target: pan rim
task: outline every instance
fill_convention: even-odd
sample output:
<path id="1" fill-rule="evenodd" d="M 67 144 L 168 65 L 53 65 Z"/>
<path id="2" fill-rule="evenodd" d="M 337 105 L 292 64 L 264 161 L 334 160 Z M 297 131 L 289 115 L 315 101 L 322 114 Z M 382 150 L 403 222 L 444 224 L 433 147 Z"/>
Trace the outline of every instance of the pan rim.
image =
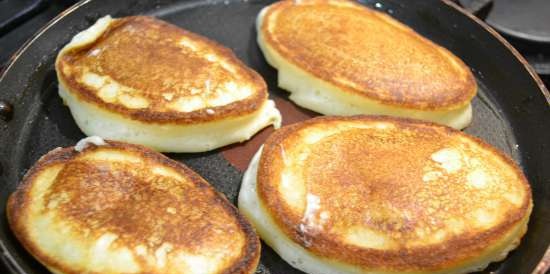
<path id="1" fill-rule="evenodd" d="M 492 36 L 497 39 L 499 43 L 505 46 L 508 51 L 520 62 L 535 82 L 538 88 L 546 100 L 549 107 L 550 105 L 550 92 L 534 69 L 518 51 L 500 34 L 492 27 L 485 22 L 466 11 L 465 9 L 450 0 L 440 0 L 446 5 L 464 15 L 481 27 Z M 56 16 L 43 26 L 21 45 L 18 49 L 9 59 L 5 67 L 0 73 L 0 86 L 2 85 L 6 77 L 11 71 L 14 65 L 19 59 L 28 49 L 32 45 L 45 33 L 54 25 L 67 16 L 94 0 L 81 0 L 68 8 Z M 0 239 L 0 260 L 10 270 L 15 273 L 26 273 L 14 257 L 12 257 L 11 253 L 7 247 L 4 239 Z M 548 248 L 539 263 L 532 273 L 544 273 L 545 267 L 547 271 L 550 267 L 550 244 Z M 538 269 L 542 266 L 542 272 L 537 272 Z"/>

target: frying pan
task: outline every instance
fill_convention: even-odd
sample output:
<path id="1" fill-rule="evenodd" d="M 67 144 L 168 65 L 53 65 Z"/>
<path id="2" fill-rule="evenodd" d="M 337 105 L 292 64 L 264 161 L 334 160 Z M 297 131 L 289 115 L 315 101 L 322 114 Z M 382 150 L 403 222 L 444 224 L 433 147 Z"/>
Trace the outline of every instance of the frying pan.
<path id="1" fill-rule="evenodd" d="M 8 104 L 0 105 L 5 120 L 0 120 L 0 208 L 5 208 L 7 197 L 13 191 L 28 168 L 41 156 L 55 147 L 73 145 L 84 136 L 78 128 L 57 94 L 57 83 L 54 68 L 54 59 L 59 50 L 73 35 L 89 26 L 100 17 L 107 14 L 117 17 L 140 14 L 152 15 L 208 37 L 234 50 L 237 56 L 263 76 L 268 84 L 271 96 L 282 110 L 284 119 L 288 123 L 316 115 L 288 103 L 287 93 L 277 88 L 276 71 L 266 63 L 256 43 L 254 23 L 259 10 L 271 2 L 260 0 L 198 0 L 184 1 L 162 0 L 109 1 L 90 0 L 80 2 L 54 19 L 41 30 L 16 53 L 0 79 L 0 100 Z M 531 183 L 535 207 L 529 225 L 529 229 L 520 246 L 502 262 L 491 264 L 484 273 L 532 273 L 541 260 L 550 242 L 550 95 L 538 77 L 520 55 L 494 31 L 450 2 L 433 0 L 417 1 L 362 1 L 364 5 L 386 12 L 430 39 L 452 51 L 469 65 L 478 81 L 479 93 L 473 102 L 474 114 L 473 124 L 465 131 L 487 141 L 511 156 L 523 169 Z M 244 166 L 270 129 L 266 129 L 250 142 L 206 153 L 190 154 L 168 154 L 171 158 L 185 163 L 205 178 L 231 201 L 235 202 Z M 9 229 L 4 210 L 0 210 L 0 257 L 12 273 L 48 273 L 45 269 L 20 246 Z M 289 266 L 264 244 L 258 273 L 286 274 L 301 273 Z"/>

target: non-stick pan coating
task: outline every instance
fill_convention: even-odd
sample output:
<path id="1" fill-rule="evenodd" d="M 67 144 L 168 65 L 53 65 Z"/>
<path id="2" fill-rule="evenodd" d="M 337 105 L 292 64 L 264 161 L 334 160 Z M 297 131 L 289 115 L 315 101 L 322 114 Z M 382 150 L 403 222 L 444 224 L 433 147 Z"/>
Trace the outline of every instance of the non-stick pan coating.
<path id="1" fill-rule="evenodd" d="M 73 145 L 83 136 L 57 94 L 57 82 L 54 69 L 54 60 L 58 51 L 73 35 L 89 26 L 100 17 L 109 14 L 115 17 L 140 14 L 152 15 L 213 39 L 234 50 L 238 57 L 262 75 L 268 84 L 271 96 L 285 98 L 288 94 L 277 87 L 276 71 L 267 64 L 257 45 L 254 25 L 256 14 L 270 1 L 167 1 L 95 1 L 81 2 L 58 17 L 41 31 L 16 55 L 0 81 L 0 100 L 11 102 L 15 109 L 12 121 L 0 121 L 0 207 L 5 208 L 7 197 L 15 188 L 28 168 L 42 155 L 56 147 Z M 550 117 L 549 96 L 541 82 L 511 48 L 483 26 L 448 3 L 433 0 L 429 1 L 365 1 L 365 5 L 381 10 L 410 26 L 423 35 L 449 49 L 471 67 L 479 85 L 479 95 L 473 100 L 474 114 L 473 123 L 466 131 L 498 147 L 519 163 L 527 175 L 532 187 L 535 205 L 528 232 L 517 250 L 511 253 L 504 262 L 491 264 L 486 273 L 531 273 L 543 255 L 550 241 Z M 183 162 L 199 173 L 232 201 L 236 201 L 242 173 L 231 165 L 218 150 L 209 153 L 191 154 L 169 154 L 173 158 Z M 0 218 L 0 246 L 3 250 L 0 256 L 15 273 L 43 273 L 48 272 L 20 246 L 9 229 L 3 209 Z M 258 273 L 288 274 L 299 273 L 284 262 L 267 246 L 263 245 L 262 258 Z"/>

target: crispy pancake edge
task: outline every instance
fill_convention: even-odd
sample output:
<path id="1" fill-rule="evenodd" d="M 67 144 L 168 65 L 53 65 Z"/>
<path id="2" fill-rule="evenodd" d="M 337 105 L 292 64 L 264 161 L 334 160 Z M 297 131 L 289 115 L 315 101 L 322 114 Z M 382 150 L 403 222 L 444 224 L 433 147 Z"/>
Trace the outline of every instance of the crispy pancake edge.
<path id="1" fill-rule="evenodd" d="M 119 26 L 128 21 L 146 17 L 153 20 L 154 23 L 160 24 L 193 40 L 202 42 L 208 44 L 217 54 L 226 58 L 231 62 L 235 63 L 239 67 L 245 72 L 255 88 L 253 94 L 245 99 L 221 106 L 213 107 L 209 107 L 216 113 L 213 115 L 208 113 L 205 108 L 189 112 L 168 111 L 162 112 L 152 112 L 147 109 L 131 109 L 121 105 L 105 102 L 98 97 L 93 90 L 80 83 L 73 77 L 67 77 L 63 72 L 63 68 L 66 64 L 62 60 L 66 53 L 62 49 L 56 58 L 55 67 L 59 83 L 64 86 L 67 91 L 72 93 L 80 99 L 113 113 L 120 115 L 127 118 L 148 123 L 175 124 L 194 124 L 213 121 L 217 121 L 233 117 L 237 117 L 253 113 L 259 110 L 268 97 L 266 84 L 262 77 L 256 72 L 244 64 L 231 50 L 216 42 L 205 37 L 152 17 L 142 16 L 131 16 L 117 19 L 113 19 L 113 21 L 108 27 L 94 42 L 72 49 L 71 51 L 85 50 L 89 48 L 106 37 Z"/>
<path id="2" fill-rule="evenodd" d="M 382 121 L 391 122 L 405 127 L 416 126 L 426 126 L 450 134 L 458 134 L 468 138 L 500 159 L 510 166 L 518 176 L 529 198 L 524 200 L 520 209 L 508 216 L 505 222 L 481 234 L 462 237 L 456 237 L 442 245 L 436 245 L 399 251 L 369 249 L 343 244 L 336 239 L 328 238 L 320 239 L 316 237 L 313 245 L 307 248 L 307 250 L 321 257 L 327 257 L 339 260 L 366 268 L 379 267 L 391 268 L 399 270 L 452 268 L 458 264 L 472 259 L 473 255 L 482 251 L 493 244 L 497 244 L 500 239 L 516 228 L 528 219 L 533 206 L 530 186 L 522 171 L 510 158 L 478 138 L 464 134 L 460 131 L 444 126 L 432 123 L 409 119 L 384 116 L 360 116 L 339 117 L 323 116 L 281 128 L 271 135 L 265 142 L 259 164 L 257 180 L 257 190 L 258 196 L 265 209 L 285 235 L 303 247 L 304 238 L 298 227 L 292 227 L 300 222 L 301 216 L 297 216 L 286 204 L 274 188 L 276 179 L 283 166 L 274 163 L 279 154 L 280 144 L 283 140 L 299 138 L 294 133 L 311 125 L 321 123 L 343 121 Z M 525 234 L 526 230 L 521 232 L 518 239 Z M 454 254 L 461 254 L 463 257 L 458 257 Z"/>
<path id="3" fill-rule="evenodd" d="M 62 273 L 79 273 L 63 262 L 55 259 L 45 253 L 28 237 L 25 225 L 21 222 L 26 219 L 28 206 L 27 201 L 30 189 L 35 178 L 43 171 L 53 165 L 65 163 L 72 160 L 79 152 L 74 150 L 74 146 L 65 148 L 57 148 L 49 152 L 38 160 L 25 175 L 15 191 L 9 196 L 6 208 L 8 223 L 13 233 L 26 250 L 35 258 L 50 269 L 53 269 Z M 260 258 L 260 243 L 259 239 L 250 223 L 241 215 L 236 207 L 223 195 L 217 191 L 205 180 L 199 175 L 183 164 L 170 159 L 163 155 L 141 146 L 128 144 L 115 141 L 105 141 L 108 145 L 119 150 L 135 152 L 139 153 L 141 157 L 151 158 L 160 163 L 169 166 L 200 188 L 207 191 L 213 191 L 222 200 L 221 205 L 228 215 L 233 216 L 237 221 L 238 225 L 245 235 L 245 241 L 242 252 L 243 256 L 223 272 L 224 274 L 243 273 L 254 273 Z M 92 145 L 84 150 L 94 150 L 98 146 Z"/>
<path id="4" fill-rule="evenodd" d="M 266 42 L 266 44 L 279 54 L 288 62 L 317 79 L 325 82 L 338 88 L 344 92 L 350 93 L 370 100 L 374 100 L 382 104 L 398 107 L 422 110 L 448 110 L 457 109 L 470 103 L 477 93 L 477 84 L 475 79 L 469 68 L 463 61 L 448 50 L 417 33 L 411 28 L 388 15 L 365 7 L 352 1 L 342 0 L 342 2 L 346 2 L 386 21 L 392 21 L 391 25 L 398 25 L 412 39 L 417 39 L 425 43 L 429 46 L 439 50 L 443 52 L 460 66 L 463 73 L 467 75 L 467 86 L 460 96 L 446 102 L 425 104 L 425 102 L 412 101 L 408 102 L 398 102 L 368 95 L 358 89 L 331 81 L 329 75 L 318 69 L 307 69 L 291 58 L 287 52 L 281 51 L 279 45 L 267 30 L 270 16 L 275 12 L 279 12 L 289 6 L 295 3 L 290 0 L 283 0 L 266 7 L 263 21 L 260 28 L 263 38 Z M 319 3 L 328 3 L 335 0 L 308 0 L 308 2 Z"/>

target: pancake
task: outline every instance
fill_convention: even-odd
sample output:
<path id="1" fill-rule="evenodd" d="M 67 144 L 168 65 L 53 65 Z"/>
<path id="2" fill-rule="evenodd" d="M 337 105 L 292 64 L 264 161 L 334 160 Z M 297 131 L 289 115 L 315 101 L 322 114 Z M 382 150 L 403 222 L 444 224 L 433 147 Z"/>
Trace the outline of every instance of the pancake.
<path id="1" fill-rule="evenodd" d="M 206 38 L 151 17 L 138 16 L 115 19 L 107 16 L 98 20 L 94 25 L 75 36 L 60 52 L 56 61 L 56 69 L 59 82 L 59 94 L 67 105 L 80 129 L 88 136 L 96 135 L 104 138 L 144 145 L 162 152 L 201 152 L 248 139 L 261 129 L 269 125 L 280 126 L 281 117 L 273 101 L 268 100 L 267 87 L 262 77 L 239 61 L 232 51 Z"/>
<path id="2" fill-rule="evenodd" d="M 291 92 L 290 99 L 302 107 L 327 115 L 378 114 L 421 119 L 447 125 L 457 129 L 465 128 L 472 119 L 471 101 L 477 92 L 477 84 L 468 67 L 449 51 L 423 37 L 410 28 L 387 15 L 367 8 L 351 1 L 335 0 L 279 1 L 263 9 L 257 17 L 258 43 L 268 63 L 278 70 L 278 86 Z"/>
<path id="3" fill-rule="evenodd" d="M 253 224 L 263 240 L 291 265 L 307 273 L 416 273 L 466 273 L 483 269 L 491 262 L 504 259 L 508 252 L 516 247 L 526 231 L 532 205 L 530 186 L 519 168 L 503 154 L 480 140 L 448 127 L 405 119 L 379 116 L 355 116 L 351 117 L 321 117 L 281 128 L 271 135 L 254 158 L 245 174 L 239 195 L 239 209 Z"/>
<path id="4" fill-rule="evenodd" d="M 82 140 L 76 147 L 55 149 L 44 156 L 30 169 L 17 189 L 8 199 L 7 212 L 9 224 L 16 237 L 29 252 L 53 273 L 240 273 L 254 273 L 260 254 L 260 242 L 252 227 L 225 198 L 198 175 L 185 166 L 145 147 L 112 141 L 103 141 L 99 136 Z"/>

